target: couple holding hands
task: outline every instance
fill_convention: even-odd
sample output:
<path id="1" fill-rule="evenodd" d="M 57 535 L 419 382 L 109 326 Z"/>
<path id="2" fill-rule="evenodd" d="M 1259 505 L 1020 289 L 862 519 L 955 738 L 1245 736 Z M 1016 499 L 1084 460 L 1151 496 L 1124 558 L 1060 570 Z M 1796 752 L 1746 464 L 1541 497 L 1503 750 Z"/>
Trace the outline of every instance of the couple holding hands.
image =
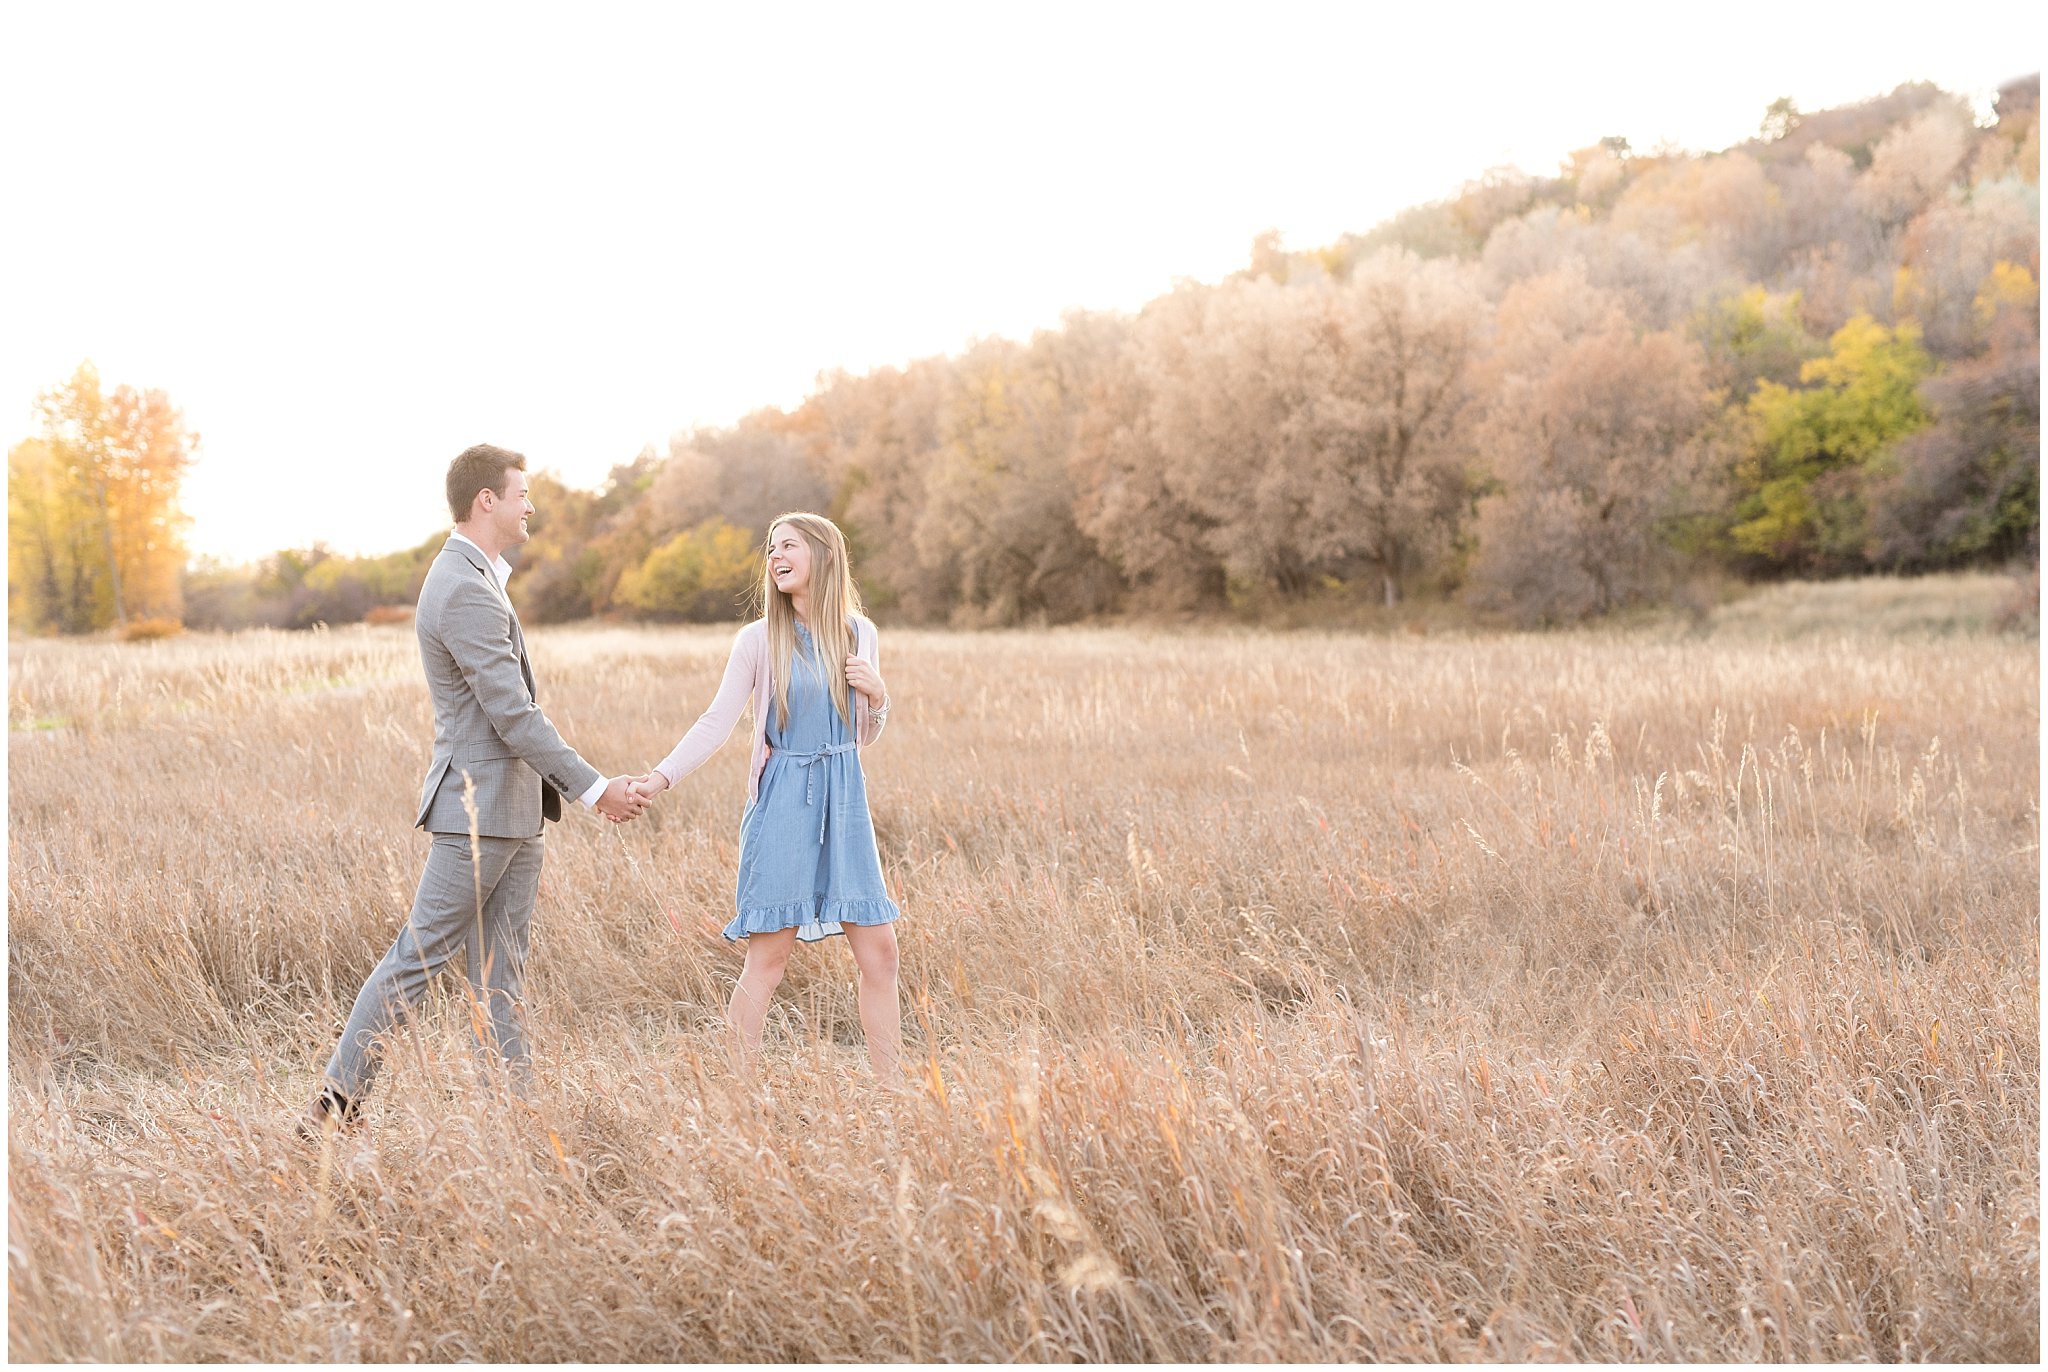
<path id="1" fill-rule="evenodd" d="M 455 529 L 421 586 L 414 624 L 434 709 L 437 736 L 415 823 L 433 836 L 410 916 L 360 991 L 300 1132 L 355 1123 L 381 1063 L 388 1034 L 415 1008 L 435 974 L 457 959 L 491 1042 L 478 1044 L 482 1071 L 501 1058 L 513 1089 L 523 1094 L 532 1079 L 522 1000 L 523 975 L 544 847 L 543 821 L 559 819 L 567 795 L 617 822 L 628 822 L 717 751 L 752 705 L 748 802 L 742 818 L 736 915 L 723 932 L 746 943 L 745 964 L 728 1005 L 728 1021 L 743 1061 L 758 1051 L 769 1000 L 795 943 L 844 933 L 857 968 L 859 1012 L 875 1077 L 889 1085 L 901 1081 L 895 904 L 884 886 L 858 755 L 884 728 L 890 701 L 878 668 L 878 633 L 861 608 L 840 529 L 819 515 L 792 512 L 769 529 L 759 617 L 739 630 L 715 698 L 663 761 L 643 775 L 605 778 L 570 747 L 542 712 L 520 622 L 506 594 L 506 550 L 525 542 L 531 505 L 523 455 L 481 444 L 459 454 L 448 470 L 447 492 Z"/>

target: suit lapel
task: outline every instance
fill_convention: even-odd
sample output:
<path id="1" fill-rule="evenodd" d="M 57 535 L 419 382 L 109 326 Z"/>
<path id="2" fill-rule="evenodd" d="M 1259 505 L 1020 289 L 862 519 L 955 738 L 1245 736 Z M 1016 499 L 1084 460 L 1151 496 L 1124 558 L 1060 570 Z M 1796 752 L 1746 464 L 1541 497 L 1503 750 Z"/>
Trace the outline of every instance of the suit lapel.
<path id="1" fill-rule="evenodd" d="M 455 553 L 464 559 L 501 600 L 505 599 L 503 588 L 499 585 L 494 571 L 480 549 L 466 540 L 451 536 L 445 545 L 443 551 Z"/>
<path id="2" fill-rule="evenodd" d="M 528 689 L 530 698 L 537 703 L 537 686 L 524 638 L 521 624 L 515 608 L 511 614 L 512 637 L 525 683 Z"/>

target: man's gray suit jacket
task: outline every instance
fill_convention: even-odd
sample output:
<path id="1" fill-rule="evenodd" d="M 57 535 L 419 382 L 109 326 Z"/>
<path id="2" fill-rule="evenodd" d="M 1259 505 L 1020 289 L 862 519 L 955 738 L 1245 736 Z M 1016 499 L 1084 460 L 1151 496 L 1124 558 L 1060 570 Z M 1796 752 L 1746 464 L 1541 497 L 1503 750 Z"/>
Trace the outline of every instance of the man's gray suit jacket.
<path id="1" fill-rule="evenodd" d="M 566 744 L 537 704 L 537 689 L 519 620 L 480 549 L 451 537 L 430 568 L 417 602 L 415 629 L 435 713 L 435 750 L 420 798 L 416 825 L 435 833 L 469 834 L 472 825 L 464 804 L 464 775 L 473 782 L 477 832 L 480 836 L 523 839 L 539 836 L 544 818 L 560 819 L 561 796 L 580 797 L 601 775 Z"/>

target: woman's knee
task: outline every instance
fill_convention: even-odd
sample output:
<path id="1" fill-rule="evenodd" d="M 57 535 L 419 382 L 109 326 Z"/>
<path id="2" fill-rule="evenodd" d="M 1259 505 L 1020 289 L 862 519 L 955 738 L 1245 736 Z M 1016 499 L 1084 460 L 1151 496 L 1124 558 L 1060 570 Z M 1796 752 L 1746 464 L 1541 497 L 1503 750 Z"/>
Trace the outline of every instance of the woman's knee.
<path id="1" fill-rule="evenodd" d="M 791 951 L 790 947 L 778 941 L 772 944 L 760 941 L 758 936 L 749 940 L 743 975 L 747 980 L 771 990 L 783 978 Z"/>
<path id="2" fill-rule="evenodd" d="M 784 978 L 787 961 L 786 957 L 772 959 L 750 960 L 743 971 L 742 978 L 760 992 L 765 993 L 774 990 Z"/>
<path id="3" fill-rule="evenodd" d="M 891 925 L 875 926 L 873 932 L 850 941 L 856 966 L 862 978 L 885 983 L 894 981 L 898 974 L 900 959 L 898 945 Z"/>

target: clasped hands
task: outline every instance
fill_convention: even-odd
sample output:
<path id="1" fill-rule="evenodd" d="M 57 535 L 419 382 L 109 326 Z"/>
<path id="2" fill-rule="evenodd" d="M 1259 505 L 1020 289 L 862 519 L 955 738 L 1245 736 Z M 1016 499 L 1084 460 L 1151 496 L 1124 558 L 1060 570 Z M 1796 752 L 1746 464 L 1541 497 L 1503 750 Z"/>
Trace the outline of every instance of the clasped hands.
<path id="1" fill-rule="evenodd" d="M 650 804 L 654 798 L 671 787 L 666 777 L 657 770 L 652 770 L 640 776 L 629 778 L 630 788 L 635 797 L 639 799 L 643 806 Z"/>
<path id="2" fill-rule="evenodd" d="M 666 777 L 656 769 L 646 773 L 613 778 L 596 804 L 597 810 L 615 823 L 624 823 L 645 813 L 654 798 L 670 787 Z"/>
<path id="3" fill-rule="evenodd" d="M 648 798 L 635 790 L 635 784 L 645 778 L 620 776 L 610 779 L 604 791 L 594 803 L 594 808 L 613 823 L 624 823 L 646 812 Z"/>
<path id="4" fill-rule="evenodd" d="M 619 776 L 611 779 L 604 792 L 595 803 L 595 808 L 613 823 L 625 823 L 644 814 L 655 796 L 669 787 L 666 779 L 658 770 L 643 774 Z"/>

